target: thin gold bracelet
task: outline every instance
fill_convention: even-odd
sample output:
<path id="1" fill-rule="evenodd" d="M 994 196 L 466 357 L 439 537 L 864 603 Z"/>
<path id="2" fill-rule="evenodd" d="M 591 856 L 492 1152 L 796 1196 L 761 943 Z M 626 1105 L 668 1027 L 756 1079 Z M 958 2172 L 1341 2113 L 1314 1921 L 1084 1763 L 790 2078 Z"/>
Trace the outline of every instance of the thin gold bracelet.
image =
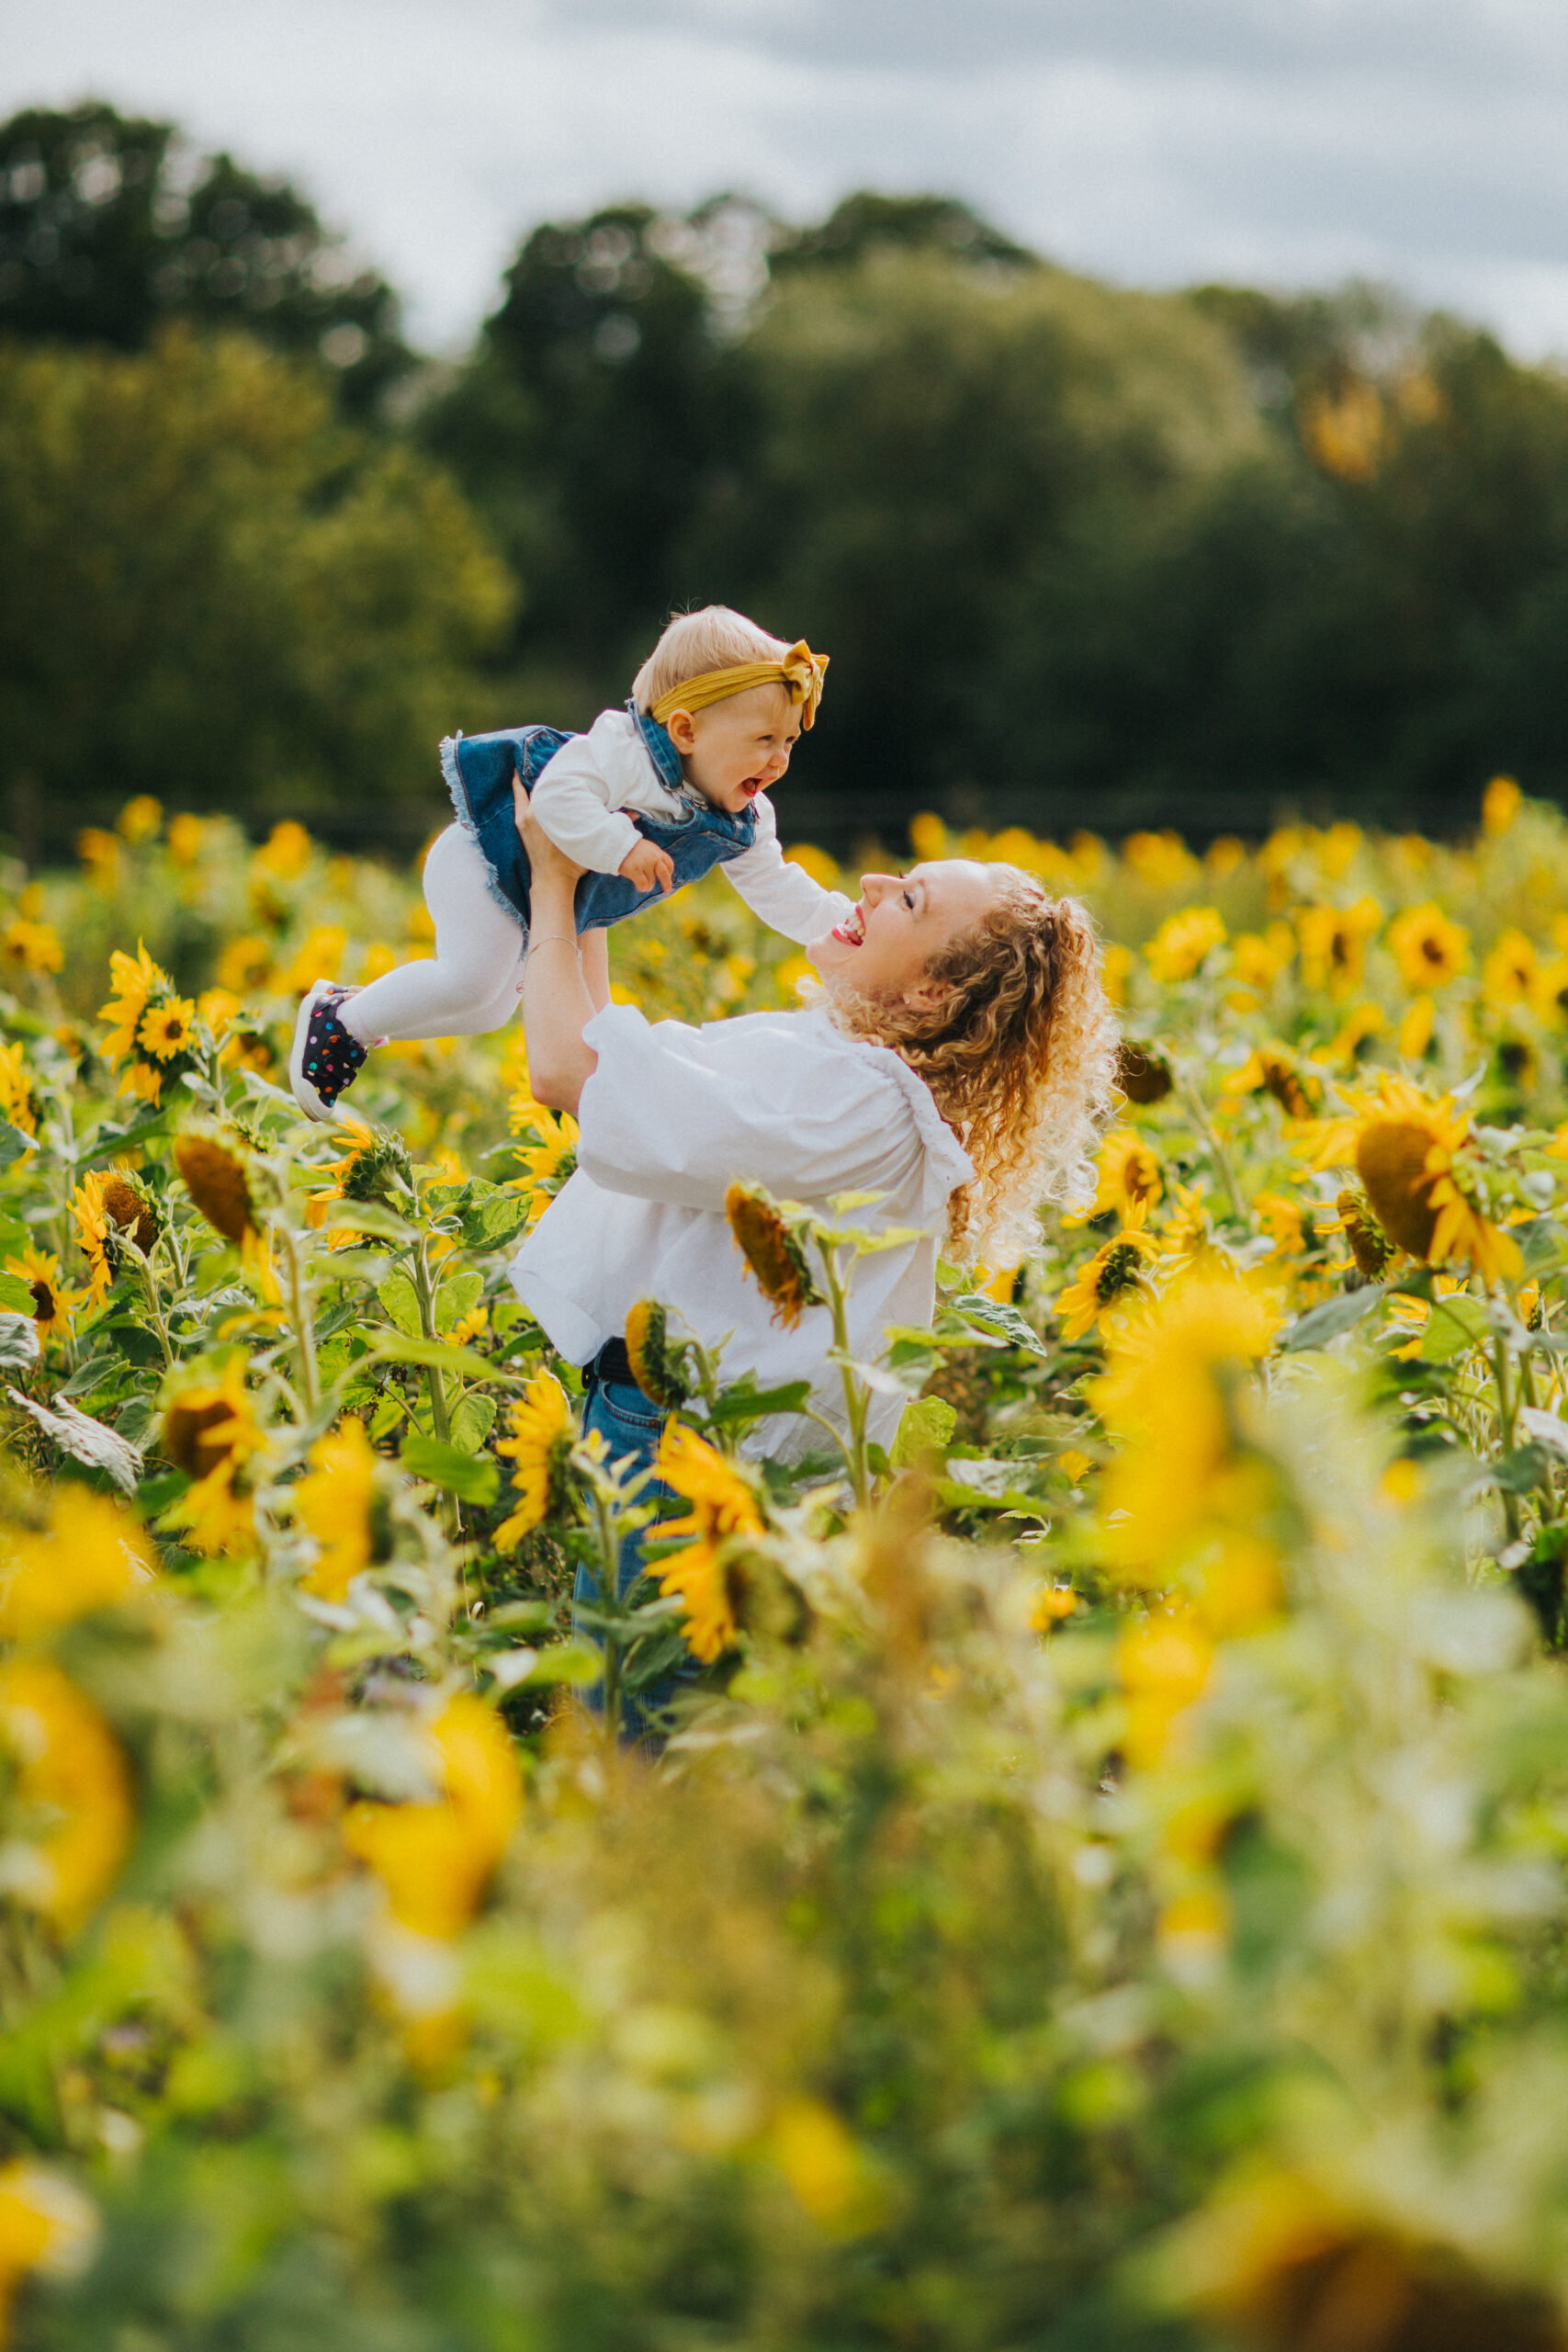
<path id="1" fill-rule="evenodd" d="M 569 934 L 546 934 L 540 937 L 531 939 L 525 952 L 525 962 L 529 958 L 537 947 L 551 944 L 570 944 L 576 948 L 578 944 L 576 936 Z"/>

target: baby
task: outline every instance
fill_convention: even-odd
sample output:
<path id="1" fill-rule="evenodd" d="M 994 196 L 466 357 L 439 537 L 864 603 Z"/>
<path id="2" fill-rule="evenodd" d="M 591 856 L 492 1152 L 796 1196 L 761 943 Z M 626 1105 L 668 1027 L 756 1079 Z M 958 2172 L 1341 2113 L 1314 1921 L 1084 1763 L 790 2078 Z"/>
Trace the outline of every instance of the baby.
<path id="1" fill-rule="evenodd" d="M 718 865 L 750 909 L 772 928 L 803 944 L 849 917 L 852 903 L 783 858 L 768 790 L 784 775 L 801 729 L 813 726 L 827 662 L 800 642 L 790 648 L 726 606 L 674 616 L 636 676 L 626 709 L 604 711 L 585 735 L 536 726 L 444 741 L 441 759 L 457 818 L 430 848 L 422 879 L 435 933 L 434 957 L 404 965 L 359 989 L 315 980 L 299 1008 L 289 1068 L 294 1098 L 311 1117 L 326 1119 L 376 1044 L 493 1031 L 512 1017 L 520 997 L 530 914 L 528 863 L 516 830 L 513 779 L 521 778 L 547 835 L 584 871 L 574 899 L 586 981 L 595 1003 L 609 998 L 605 929 Z"/>

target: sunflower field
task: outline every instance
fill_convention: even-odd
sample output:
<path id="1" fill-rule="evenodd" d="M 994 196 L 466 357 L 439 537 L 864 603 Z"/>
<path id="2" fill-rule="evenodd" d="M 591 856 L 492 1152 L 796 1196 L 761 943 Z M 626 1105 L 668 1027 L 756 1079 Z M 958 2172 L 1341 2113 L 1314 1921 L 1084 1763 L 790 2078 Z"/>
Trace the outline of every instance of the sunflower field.
<path id="1" fill-rule="evenodd" d="M 417 884 L 280 826 L 255 846 L 229 823 L 131 801 L 67 876 L 0 867 L 0 2298 L 11 2344 L 46 2352 L 1550 2352 L 1568 2331 L 1568 825 L 1498 777 L 1462 844 L 1294 826 L 1257 844 L 914 832 L 914 851 L 1014 860 L 1094 908 L 1124 1027 L 1123 1106 L 1082 1216 L 1048 1216 L 1021 1266 L 944 1270 L 934 1331 L 892 1330 L 880 1363 L 844 1366 L 844 1428 L 789 1472 L 745 1447 L 769 1405 L 741 1363 L 702 1356 L 654 1297 L 633 1311 L 627 1347 L 666 1423 L 649 1577 L 626 1600 L 572 1613 L 570 1594 L 656 1507 L 580 1430 L 581 1386 L 508 1288 L 508 1259 L 573 1166 L 574 1127 L 533 1101 L 520 1032 L 382 1050 L 330 1129 L 299 1119 L 283 1075 L 297 994 L 319 974 L 359 981 L 429 944 Z M 655 1016 L 705 1020 L 790 1002 L 806 967 L 714 877 L 614 934 L 615 989 Z M 736 1169 L 737 1277 L 840 1311 L 865 1238 L 772 1201 Z M 696 1669 L 662 1745 L 621 1737 L 639 1694 L 684 1657 Z M 908 1400 L 889 1453 L 865 1442 L 867 1394 Z"/>

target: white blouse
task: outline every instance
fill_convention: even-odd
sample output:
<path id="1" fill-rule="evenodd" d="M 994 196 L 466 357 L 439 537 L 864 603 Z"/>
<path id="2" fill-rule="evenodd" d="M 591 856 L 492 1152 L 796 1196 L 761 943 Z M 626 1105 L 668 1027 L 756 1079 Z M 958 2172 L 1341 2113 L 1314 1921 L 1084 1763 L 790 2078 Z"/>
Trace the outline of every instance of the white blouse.
<path id="1" fill-rule="evenodd" d="M 765 1388 L 809 1378 L 815 1405 L 842 1423 L 840 1372 L 825 1361 L 832 1332 L 826 1307 L 808 1308 L 792 1331 L 776 1327 L 724 1216 L 725 1192 L 734 1181 L 760 1181 L 776 1195 L 826 1211 L 830 1196 L 853 1190 L 882 1193 L 879 1204 L 852 1213 L 868 1232 L 891 1225 L 919 1227 L 919 1238 L 860 1261 L 853 1272 L 848 1319 L 852 1351 L 874 1362 L 888 1325 L 929 1327 L 933 1316 L 935 1266 L 950 1194 L 975 1171 L 924 1083 L 890 1049 L 841 1035 L 820 1011 L 752 1013 L 695 1028 L 671 1020 L 651 1026 L 636 1008 L 610 1005 L 582 1033 L 599 1060 L 581 1096 L 579 1166 L 519 1253 L 510 1272 L 516 1291 L 567 1361 L 583 1365 L 624 1329 L 628 1310 L 641 1297 L 657 1298 L 710 1349 L 729 1334 L 721 1375 L 731 1380 L 750 1369 Z M 809 1422 L 793 1417 L 761 1423 L 746 1451 L 795 1459 L 821 1440 Z M 873 1395 L 869 1435 L 888 1444 L 902 1409 L 898 1398 Z"/>

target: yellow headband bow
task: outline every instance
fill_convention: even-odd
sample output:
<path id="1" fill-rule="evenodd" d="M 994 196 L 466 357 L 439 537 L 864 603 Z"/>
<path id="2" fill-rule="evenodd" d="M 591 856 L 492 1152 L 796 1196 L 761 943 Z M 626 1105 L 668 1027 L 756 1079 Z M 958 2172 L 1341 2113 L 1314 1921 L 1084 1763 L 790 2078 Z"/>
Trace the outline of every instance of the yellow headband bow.
<path id="1" fill-rule="evenodd" d="M 650 716 L 662 726 L 679 708 L 693 713 L 762 684 L 783 684 L 792 703 L 801 706 L 803 729 L 811 729 L 821 696 L 825 672 L 829 657 L 814 654 L 804 639 L 796 642 L 780 660 L 747 662 L 699 674 L 665 692 L 650 705 Z"/>

